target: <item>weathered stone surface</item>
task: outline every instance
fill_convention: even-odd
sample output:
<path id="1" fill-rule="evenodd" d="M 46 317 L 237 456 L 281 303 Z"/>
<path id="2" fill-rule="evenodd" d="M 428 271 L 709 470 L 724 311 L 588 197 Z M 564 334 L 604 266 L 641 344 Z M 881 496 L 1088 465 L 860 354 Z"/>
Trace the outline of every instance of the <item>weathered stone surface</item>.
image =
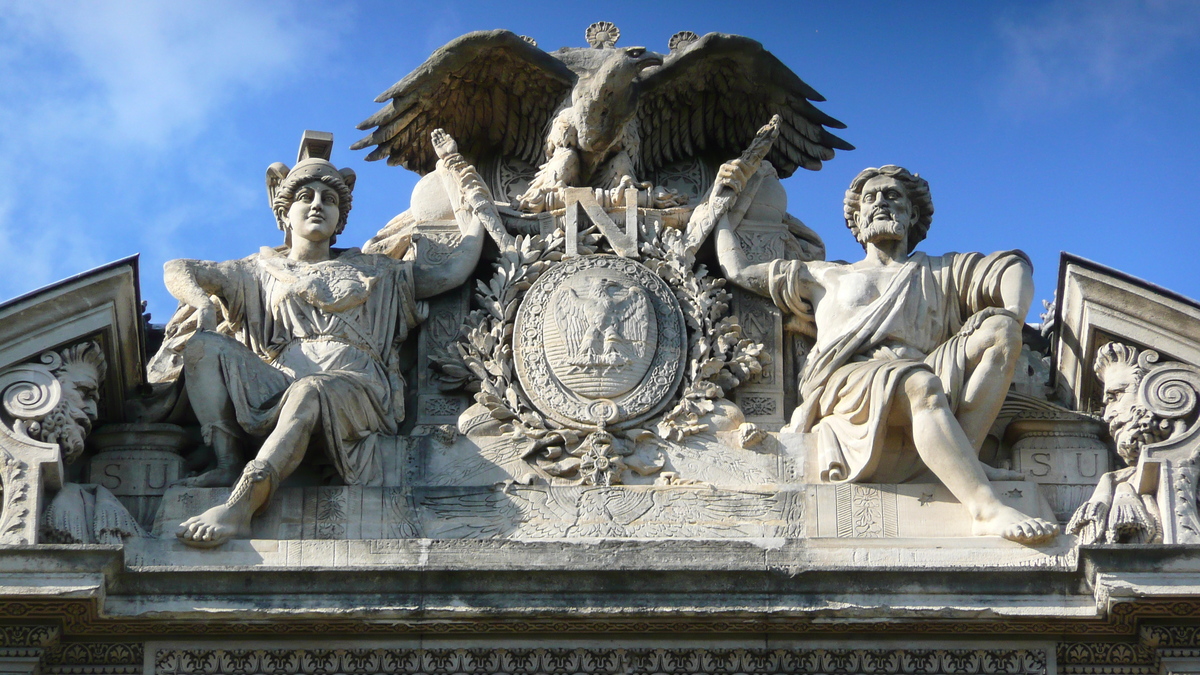
<path id="1" fill-rule="evenodd" d="M 890 165 L 861 171 L 845 194 L 846 223 L 867 252 L 865 260 L 854 265 L 800 260 L 751 263 L 729 219 L 718 227 L 717 251 L 724 272 L 734 284 L 771 299 L 798 324 L 794 328 L 816 340 L 798 384 L 803 401 L 792 415 L 791 430 L 816 434 L 816 459 L 811 476 L 834 482 L 909 481 L 930 470 L 969 508 L 973 533 L 1032 543 L 1053 539 L 1058 529 L 1052 523 L 1002 503 L 977 455 L 1004 401 L 1020 354 L 1020 327 L 1032 297 L 1031 269 L 1023 253 L 950 255 L 933 258 L 913 251 L 930 226 L 934 212 L 927 182 L 902 168 Z M 755 170 L 739 159 L 722 166 L 717 180 L 739 193 Z"/>
<path id="2" fill-rule="evenodd" d="M 782 179 L 852 148 L 827 130 L 841 125 L 811 105 L 821 97 L 751 39 L 677 32 L 666 55 L 618 45 L 619 28 L 599 21 L 587 29 L 588 47 L 547 52 L 508 31 L 475 32 L 452 42 L 385 93 L 358 146 L 422 174 L 408 205 L 359 250 L 332 247 L 350 209 L 355 173 L 329 164 L 332 134 L 305 131 L 295 167 L 269 166 L 266 189 L 284 245 L 226 262 L 179 260 L 167 265 L 166 285 L 182 302 L 144 379 L 144 338 L 161 332 L 139 323 L 133 261 L 121 261 L 0 306 L 0 671 L 51 673 L 714 672 L 889 673 L 1150 673 L 1186 671 L 1200 661 L 1197 485 L 1200 475 L 1200 305 L 1088 262 L 1065 257 L 1059 303 L 1039 334 L 1022 323 L 1034 294 L 1022 253 L 926 255 L 915 251 L 934 213 L 927 183 L 895 165 L 863 171 L 842 200 L 847 224 L 868 254 L 858 263 L 825 262 L 822 238 L 790 213 Z"/>

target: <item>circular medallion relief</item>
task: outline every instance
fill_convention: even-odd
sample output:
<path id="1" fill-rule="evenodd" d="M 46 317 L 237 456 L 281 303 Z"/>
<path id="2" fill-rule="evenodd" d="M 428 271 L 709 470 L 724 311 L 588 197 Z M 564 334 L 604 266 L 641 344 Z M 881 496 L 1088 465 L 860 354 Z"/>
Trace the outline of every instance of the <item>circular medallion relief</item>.
<path id="1" fill-rule="evenodd" d="M 541 276 L 528 291 L 516 316 L 514 345 L 517 376 L 526 394 L 540 413 L 571 427 L 623 426 L 641 421 L 663 409 L 683 377 L 686 329 L 677 299 L 663 280 L 635 260 L 609 255 L 594 255 L 569 259 Z"/>

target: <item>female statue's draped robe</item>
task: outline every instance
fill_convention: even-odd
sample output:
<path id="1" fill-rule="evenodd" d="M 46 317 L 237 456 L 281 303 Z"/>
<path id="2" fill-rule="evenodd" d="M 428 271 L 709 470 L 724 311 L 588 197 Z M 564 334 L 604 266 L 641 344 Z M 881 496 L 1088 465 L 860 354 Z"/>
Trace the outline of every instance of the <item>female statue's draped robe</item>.
<path id="1" fill-rule="evenodd" d="M 295 382 L 305 382 L 317 389 L 320 403 L 321 437 L 340 475 L 350 485 L 380 485 L 384 475 L 375 446 L 379 433 L 394 434 L 404 417 L 404 390 L 397 362 L 399 346 L 422 317 L 414 293 L 413 264 L 380 255 L 365 254 L 357 249 L 335 250 L 332 260 L 314 263 L 292 261 L 276 250 L 265 248 L 258 253 L 234 262 L 237 273 L 228 274 L 230 284 L 220 299 L 236 339 L 217 339 L 221 369 L 240 428 L 254 436 L 266 436 L 276 425 L 280 410 Z"/>
<path id="2" fill-rule="evenodd" d="M 821 477 L 826 481 L 903 482 L 926 470 L 911 443 L 911 433 L 890 433 L 887 423 L 895 393 L 905 374 L 918 369 L 930 370 L 941 379 L 952 409 L 956 411 L 967 373 L 966 336 L 957 335 L 965 320 L 983 308 L 1003 306 L 998 286 L 1006 268 L 1029 260 L 1022 252 L 950 254 L 933 257 L 914 252 L 879 297 L 839 325 L 816 325 L 817 341 L 806 360 L 799 387 L 802 402 L 792 417 L 791 429 L 816 433 Z M 780 309 L 798 319 L 811 321 L 813 313 L 797 266 L 805 263 L 778 260 L 771 264 L 770 295 Z M 836 294 L 830 293 L 823 302 L 837 302 Z"/>

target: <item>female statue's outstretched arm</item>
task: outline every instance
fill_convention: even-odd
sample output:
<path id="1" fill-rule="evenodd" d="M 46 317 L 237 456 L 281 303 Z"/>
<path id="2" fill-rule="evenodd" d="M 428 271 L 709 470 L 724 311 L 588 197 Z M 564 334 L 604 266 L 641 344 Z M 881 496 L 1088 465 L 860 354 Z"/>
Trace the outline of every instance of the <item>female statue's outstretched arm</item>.
<path id="1" fill-rule="evenodd" d="M 474 168 L 458 151 L 456 141 L 440 128 L 432 133 L 432 141 L 439 158 L 437 169 L 453 206 L 462 237 L 461 241 L 449 258 L 439 264 L 431 265 L 420 262 L 422 256 L 417 256 L 415 266 L 415 293 L 417 298 L 427 298 L 450 290 L 464 283 L 477 265 L 482 251 L 485 232 L 485 223 L 491 225 L 490 230 L 498 230 L 507 238 L 490 192 Z"/>
<path id="2" fill-rule="evenodd" d="M 164 279 L 167 289 L 175 298 L 197 310 L 197 322 L 199 327 L 208 330 L 216 330 L 219 323 L 217 309 L 210 296 L 226 297 L 232 284 L 232 278 L 237 272 L 236 267 L 238 261 L 217 262 L 189 259 L 175 259 L 167 262 L 164 266 Z"/>

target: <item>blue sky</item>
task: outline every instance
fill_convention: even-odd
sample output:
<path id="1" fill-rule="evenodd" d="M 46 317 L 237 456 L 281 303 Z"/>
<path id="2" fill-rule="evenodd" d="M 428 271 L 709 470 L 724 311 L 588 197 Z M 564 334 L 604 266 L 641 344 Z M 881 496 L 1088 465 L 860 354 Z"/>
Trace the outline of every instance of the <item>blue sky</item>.
<path id="1" fill-rule="evenodd" d="M 787 181 L 791 211 L 824 237 L 832 260 L 862 255 L 841 221 L 841 193 L 863 167 L 896 162 L 930 180 L 937 213 L 924 251 L 1022 249 L 1033 257 L 1039 299 L 1051 297 L 1062 249 L 1095 260 L 1196 299 L 1200 292 L 1200 3 L 1191 0 L 1059 2 L 498 3 L 440 2 L 97 2 L 0 0 L 0 253 L 0 300 L 133 253 L 142 254 L 142 291 L 156 322 L 164 322 L 176 304 L 162 286 L 160 266 L 171 257 L 229 259 L 281 242 L 264 195 L 264 171 L 272 161 L 292 162 L 304 128 L 335 133 L 334 162 L 359 172 L 353 212 L 340 245 L 359 245 L 407 205 L 415 176 L 347 149 L 362 134 L 353 127 L 379 107 L 372 100 L 448 40 L 471 30 L 505 28 L 534 37 L 541 47 L 584 46 L 583 29 L 596 20 L 614 21 L 622 32 L 621 44 L 666 52 L 667 39 L 677 31 L 738 33 L 758 40 L 829 100 L 820 107 L 849 126 L 840 134 L 859 149 L 836 156 L 820 173 L 801 171 Z"/>

